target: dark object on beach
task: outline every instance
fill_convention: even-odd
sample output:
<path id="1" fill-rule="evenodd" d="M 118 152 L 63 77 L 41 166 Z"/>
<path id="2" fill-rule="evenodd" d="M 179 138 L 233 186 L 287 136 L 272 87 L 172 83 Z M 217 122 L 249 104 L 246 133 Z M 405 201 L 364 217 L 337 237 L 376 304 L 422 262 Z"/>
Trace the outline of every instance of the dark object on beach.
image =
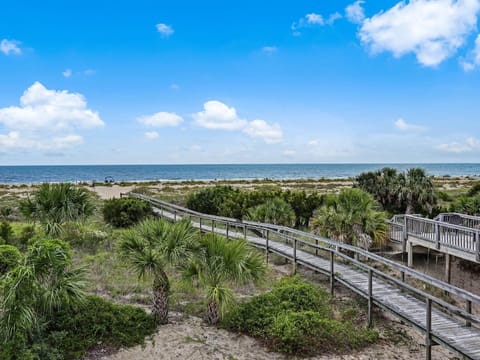
<path id="1" fill-rule="evenodd" d="M 106 176 L 104 180 L 105 183 L 114 183 L 115 181 L 113 177 L 111 176 Z"/>

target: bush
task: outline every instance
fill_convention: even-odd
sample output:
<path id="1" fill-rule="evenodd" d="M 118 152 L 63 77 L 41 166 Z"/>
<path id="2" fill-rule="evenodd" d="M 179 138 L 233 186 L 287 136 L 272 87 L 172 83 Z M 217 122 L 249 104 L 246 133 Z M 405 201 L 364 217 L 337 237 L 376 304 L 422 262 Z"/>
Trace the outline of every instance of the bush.
<path id="1" fill-rule="evenodd" d="M 350 322 L 344 323 L 330 319 L 331 313 L 328 293 L 322 289 L 303 281 L 298 277 L 287 277 L 276 283 L 270 292 L 251 298 L 247 302 L 239 304 L 227 315 L 223 323 L 228 329 L 259 337 L 273 350 L 289 354 L 302 355 L 313 355 L 318 353 L 334 351 L 339 352 L 364 346 L 376 340 L 378 336 L 377 332 L 363 329 L 353 326 Z"/>
<path id="2" fill-rule="evenodd" d="M 3 220 L 0 224 L 0 244 L 2 243 L 11 244 L 13 239 L 13 234 L 14 236 L 12 225 L 11 227 L 10 223 L 5 220 Z"/>
<path id="3" fill-rule="evenodd" d="M 139 222 L 152 215 L 153 215 L 153 210 L 151 205 L 147 202 L 143 200 L 134 198 L 115 198 L 104 201 L 103 215 L 105 222 L 115 227 L 124 228 L 129 227 Z"/>
<path id="4" fill-rule="evenodd" d="M 73 246 L 81 247 L 85 249 L 95 249 L 101 244 L 108 238 L 108 233 L 106 232 L 92 227 L 87 224 L 81 223 L 76 223 L 72 222 L 64 225 L 62 236 L 62 240 L 66 241 Z"/>
<path id="5" fill-rule="evenodd" d="M 9 245 L 0 245 L 0 276 L 5 274 L 12 268 L 16 266 L 19 262 L 21 258 L 20 251 L 16 247 Z"/>
<path id="6" fill-rule="evenodd" d="M 154 333 L 156 329 L 156 323 L 154 317 L 146 313 L 143 309 L 127 305 L 118 305 L 96 296 L 88 296 L 83 305 L 73 309 L 65 309 L 58 314 L 49 326 L 49 334 L 63 332 L 67 335 L 62 338 L 56 346 L 66 358 L 80 358 L 91 348 L 99 344 L 116 347 L 124 346 L 129 347 L 138 344 L 143 344 L 145 337 Z"/>
<path id="7" fill-rule="evenodd" d="M 372 330 L 359 329 L 353 326 L 349 323 L 345 323 L 323 318 L 319 313 L 312 311 L 308 311 L 298 312 L 288 311 L 275 318 L 275 320 L 269 329 L 269 338 L 270 346 L 277 351 L 283 352 L 289 354 L 313 355 L 320 352 L 339 352 L 364 346 L 377 340 L 378 334 Z"/>

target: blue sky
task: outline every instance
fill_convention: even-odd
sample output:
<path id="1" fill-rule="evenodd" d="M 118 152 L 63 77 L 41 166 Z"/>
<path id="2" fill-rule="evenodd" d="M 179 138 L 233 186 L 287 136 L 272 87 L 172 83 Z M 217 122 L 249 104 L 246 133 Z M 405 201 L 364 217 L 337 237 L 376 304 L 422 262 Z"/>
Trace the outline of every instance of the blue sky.
<path id="1" fill-rule="evenodd" d="M 0 164 L 110 164 L 342 162 L 478 162 L 480 153 L 480 41 L 477 19 L 480 9 L 480 0 L 350 1 L 335 0 L 259 1 L 92 1 L 72 2 L 46 1 L 4 1 L 0 15 Z"/>

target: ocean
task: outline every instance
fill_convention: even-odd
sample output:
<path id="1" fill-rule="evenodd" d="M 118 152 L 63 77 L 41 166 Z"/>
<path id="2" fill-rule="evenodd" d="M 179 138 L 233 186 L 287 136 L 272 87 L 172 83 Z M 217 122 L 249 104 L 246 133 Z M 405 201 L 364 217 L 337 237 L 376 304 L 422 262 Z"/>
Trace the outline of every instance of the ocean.
<path id="1" fill-rule="evenodd" d="M 109 165 L 19 166 L 0 166 L 0 184 L 26 184 L 46 182 L 90 182 L 94 181 L 103 182 L 106 177 L 111 177 L 116 181 L 154 181 L 211 180 L 294 179 L 309 178 L 313 179 L 328 178 L 344 178 L 353 177 L 363 172 L 379 169 L 386 166 L 395 168 L 401 171 L 414 167 L 424 168 L 428 174 L 436 176 L 475 176 L 480 177 L 480 164 L 442 164 L 435 164 L 229 164 L 207 165 Z"/>

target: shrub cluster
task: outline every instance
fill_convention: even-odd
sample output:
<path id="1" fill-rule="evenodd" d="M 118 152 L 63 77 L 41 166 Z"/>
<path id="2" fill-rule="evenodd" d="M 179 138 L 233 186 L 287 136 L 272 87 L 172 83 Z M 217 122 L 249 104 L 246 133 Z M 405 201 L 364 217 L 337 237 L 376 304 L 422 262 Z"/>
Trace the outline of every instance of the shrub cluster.
<path id="1" fill-rule="evenodd" d="M 104 221 L 114 227 L 123 228 L 129 227 L 139 222 L 152 215 L 153 215 L 153 210 L 151 205 L 147 202 L 140 199 L 132 198 L 114 198 L 104 201 L 103 213 Z"/>
<path id="2" fill-rule="evenodd" d="M 187 207 L 193 210 L 209 214 L 236 218 L 241 219 L 245 218 L 254 207 L 264 204 L 275 199 L 280 199 L 289 204 L 295 215 L 295 227 L 308 226 L 309 221 L 315 209 L 322 205 L 324 198 L 316 192 L 308 194 L 304 191 L 283 190 L 279 187 L 264 186 L 254 191 L 242 190 L 228 186 L 216 186 L 206 188 L 194 193 L 190 194 L 187 199 Z"/>
<path id="3" fill-rule="evenodd" d="M 347 322 L 340 322 L 331 319 L 331 310 L 329 302 L 329 296 L 324 290 L 303 281 L 298 277 L 289 277 L 279 281 L 270 292 L 254 297 L 244 303 L 238 304 L 226 317 L 223 325 L 229 329 L 261 338 L 272 350 L 294 355 L 312 355 L 327 352 L 339 352 L 364 346 L 375 341 L 378 335 L 374 330 L 360 329 Z"/>

